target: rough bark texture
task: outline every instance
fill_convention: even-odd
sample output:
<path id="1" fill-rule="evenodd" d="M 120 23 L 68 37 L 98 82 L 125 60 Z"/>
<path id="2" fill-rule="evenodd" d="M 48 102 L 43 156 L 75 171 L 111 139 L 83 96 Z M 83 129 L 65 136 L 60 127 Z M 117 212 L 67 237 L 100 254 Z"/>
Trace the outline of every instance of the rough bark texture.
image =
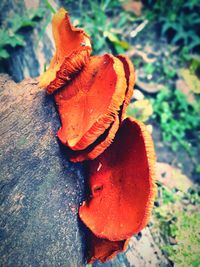
<path id="1" fill-rule="evenodd" d="M 0 266 L 11 267 L 39 266 L 50 267 L 60 266 L 75 267 L 84 266 L 84 252 L 83 241 L 84 235 L 80 229 L 80 223 L 77 217 L 79 204 L 82 200 L 84 188 L 84 171 L 82 165 L 69 163 L 66 158 L 56 138 L 56 132 L 59 126 L 59 119 L 54 105 L 53 98 L 46 96 L 45 92 L 38 89 L 36 80 L 24 80 L 21 84 L 16 84 L 10 80 L 8 76 L 0 76 L 0 107 L 1 111 L 0 116 L 1 125 L 0 130 L 0 165 L 1 169 L 0 176 L 0 200 L 1 204 L 0 213 Z"/>

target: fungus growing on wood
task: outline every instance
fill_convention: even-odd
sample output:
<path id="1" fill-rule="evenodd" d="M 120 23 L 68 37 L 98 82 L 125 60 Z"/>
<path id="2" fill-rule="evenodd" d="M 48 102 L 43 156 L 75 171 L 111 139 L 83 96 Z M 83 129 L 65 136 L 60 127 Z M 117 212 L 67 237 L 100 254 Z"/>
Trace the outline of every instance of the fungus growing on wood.
<path id="1" fill-rule="evenodd" d="M 110 260 L 115 257 L 118 253 L 123 251 L 126 250 L 128 243 L 129 240 L 115 241 L 111 241 L 109 240 L 96 237 L 92 232 L 89 232 L 87 236 L 88 256 L 88 264 L 92 264 L 93 263 L 97 260 L 99 260 L 102 262 L 106 262 L 104 261 Z"/>
<path id="2" fill-rule="evenodd" d="M 94 143 L 85 149 L 83 150 L 70 151 L 69 153 L 69 157 L 71 161 L 76 162 L 82 161 L 90 159 L 94 159 L 102 153 L 111 143 L 114 138 L 117 131 L 122 120 L 125 115 L 127 107 L 133 94 L 133 87 L 135 80 L 135 75 L 134 68 L 132 63 L 126 56 L 122 55 L 118 55 L 117 58 L 123 63 L 126 80 L 126 85 L 125 98 L 122 105 L 121 106 L 119 111 L 119 115 L 117 115 L 115 120 L 109 128 L 100 136 L 98 138 Z"/>
<path id="3" fill-rule="evenodd" d="M 123 64 L 119 59 L 111 55 L 107 54 L 102 56 L 93 56 L 81 72 L 66 86 L 55 94 L 55 99 L 59 112 L 62 125 L 57 134 L 61 142 L 65 145 L 74 150 L 82 150 L 86 148 L 91 144 L 108 128 L 115 119 L 125 98 L 126 86 L 126 81 Z"/>
<path id="4" fill-rule="evenodd" d="M 118 55 L 117 58 L 120 59 L 124 66 L 125 75 L 126 79 L 127 85 L 124 102 L 122 107 L 121 110 L 120 122 L 123 120 L 126 113 L 127 108 L 130 102 L 131 98 L 133 94 L 133 88 L 135 81 L 135 74 L 134 67 L 132 63 L 128 57 L 123 55 Z"/>
<path id="5" fill-rule="evenodd" d="M 48 70 L 41 75 L 40 80 L 40 87 L 47 88 L 47 93 L 52 93 L 61 87 L 74 77 L 74 75 L 78 73 L 88 61 L 90 56 L 91 50 L 91 45 L 89 36 L 81 29 L 75 28 L 71 23 L 67 11 L 62 8 L 53 16 L 52 25 L 53 35 L 55 42 L 56 50 L 55 54 L 50 63 Z"/>
<path id="6" fill-rule="evenodd" d="M 109 128 L 101 135 L 97 138 L 97 140 L 85 149 L 83 150 L 79 150 L 73 151 L 75 150 L 70 150 L 69 149 L 68 154 L 70 161 L 74 162 L 78 162 L 86 160 L 91 160 L 95 158 L 101 154 L 111 143 L 114 138 L 117 131 L 119 127 L 119 117 L 117 114 L 116 118 Z"/>
<path id="7" fill-rule="evenodd" d="M 107 150 L 97 158 L 90 162 L 89 173 L 89 186 L 92 196 L 80 207 L 79 212 L 80 218 L 93 233 L 98 237 L 114 241 L 124 240 L 141 231 L 147 224 L 154 199 L 155 191 L 154 173 L 155 157 L 152 140 L 144 125 L 136 120 L 127 117 L 123 122 L 113 142 Z"/>
<path id="8" fill-rule="evenodd" d="M 130 60 L 124 55 L 113 56 L 109 54 L 101 56 L 90 56 L 91 50 L 90 40 L 83 30 L 77 29 L 71 25 L 68 14 L 64 9 L 60 9 L 53 17 L 53 33 L 56 45 L 56 52 L 47 71 L 41 76 L 40 86 L 46 88 L 48 93 L 55 93 L 55 98 L 61 121 L 61 126 L 57 134 L 59 139 L 66 147 L 66 154 L 70 160 L 75 162 L 89 160 L 88 181 L 91 194 L 79 209 L 80 218 L 90 230 L 88 235 L 89 261 L 91 263 L 98 259 L 103 262 L 113 257 L 119 252 L 124 250 L 129 238 L 143 229 L 147 225 L 155 194 L 154 172 L 155 158 L 152 140 L 144 125 L 133 118 L 124 119 L 126 110 L 132 96 L 135 77 L 134 68 Z"/>

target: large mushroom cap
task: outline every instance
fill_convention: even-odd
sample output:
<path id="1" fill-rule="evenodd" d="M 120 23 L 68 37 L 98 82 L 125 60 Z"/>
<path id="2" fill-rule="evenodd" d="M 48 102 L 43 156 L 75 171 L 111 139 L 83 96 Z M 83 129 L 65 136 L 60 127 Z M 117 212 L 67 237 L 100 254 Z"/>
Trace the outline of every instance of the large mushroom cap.
<path id="1" fill-rule="evenodd" d="M 144 226 L 148 223 L 149 215 L 153 204 L 155 193 L 154 168 L 155 162 L 155 157 L 152 140 L 144 125 L 136 120 L 128 118 L 123 121 L 114 141 L 108 149 L 96 159 L 90 162 L 89 173 L 89 185 L 92 196 L 80 207 L 79 214 L 81 219 L 86 225 L 96 236 L 114 241 L 124 240 L 136 233 L 142 230 Z"/>
<path id="2" fill-rule="evenodd" d="M 62 125 L 58 132 L 58 137 L 62 143 L 74 150 L 81 150 L 86 148 L 96 140 L 114 121 L 124 100 L 126 88 L 126 80 L 123 65 L 120 60 L 113 56 L 107 54 L 100 57 L 92 57 L 88 63 L 77 77 L 72 80 L 69 85 L 68 85 L 56 93 L 55 97 L 56 103 L 57 103 Z"/>
<path id="3" fill-rule="evenodd" d="M 117 131 L 119 127 L 119 125 L 124 116 L 126 112 L 126 109 L 129 103 L 133 93 L 133 87 L 135 79 L 135 75 L 134 68 L 132 63 L 127 57 L 123 55 L 116 56 L 123 64 L 124 71 L 126 80 L 126 89 L 123 103 L 120 107 L 119 114 L 117 115 L 116 116 L 115 120 L 108 129 L 106 129 L 104 133 L 97 138 L 97 140 L 85 149 L 83 150 L 75 150 L 77 151 L 72 150 L 69 154 L 70 161 L 77 162 L 89 159 L 94 159 L 102 153 L 111 143 L 114 138 Z"/>
<path id="4" fill-rule="evenodd" d="M 40 87 L 46 88 L 49 93 L 53 92 L 65 84 L 69 80 L 74 76 L 74 74 L 81 70 L 84 65 L 88 62 L 91 51 L 91 45 L 90 40 L 87 34 L 81 29 L 75 28 L 71 23 L 67 11 L 62 8 L 53 16 L 52 22 L 52 26 L 53 34 L 55 42 L 56 50 L 54 57 L 52 59 L 48 69 L 40 78 Z"/>

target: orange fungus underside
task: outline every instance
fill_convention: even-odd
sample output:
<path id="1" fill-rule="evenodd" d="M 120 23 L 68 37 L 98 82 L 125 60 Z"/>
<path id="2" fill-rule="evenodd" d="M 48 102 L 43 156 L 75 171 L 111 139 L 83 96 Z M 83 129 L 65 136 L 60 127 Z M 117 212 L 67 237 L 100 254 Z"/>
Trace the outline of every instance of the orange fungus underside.
<path id="1" fill-rule="evenodd" d="M 127 83 L 127 85 L 124 102 L 122 107 L 121 110 L 121 121 L 124 119 L 128 105 L 129 105 L 131 98 L 133 94 L 133 88 L 135 81 L 135 73 L 134 68 L 132 63 L 128 57 L 123 55 L 118 55 L 117 58 L 123 63 L 124 67 L 125 75 Z"/>
<path id="2" fill-rule="evenodd" d="M 40 80 L 40 87 L 47 88 L 48 93 L 51 93 L 63 86 L 65 83 L 73 78 L 74 74 L 81 70 L 86 63 L 88 62 L 91 51 L 91 43 L 89 38 L 87 34 L 81 29 L 76 28 L 71 24 L 68 13 L 62 7 L 53 17 L 52 21 L 52 25 L 53 35 L 55 42 L 56 50 L 55 54 L 50 63 L 48 70 L 41 75 Z"/>
<path id="3" fill-rule="evenodd" d="M 105 238 L 114 241 L 124 240 L 139 232 L 145 227 L 148 222 L 150 211 L 152 207 L 155 193 L 154 170 L 155 156 L 152 141 L 148 132 L 143 124 L 131 118 L 127 118 L 123 122 L 113 142 L 107 150 L 96 159 L 90 162 L 89 173 L 89 185 L 92 197 L 81 206 L 79 212 L 80 218 L 93 233 L 98 237 Z"/>
<path id="4" fill-rule="evenodd" d="M 120 252 L 124 251 L 126 249 L 128 241 L 127 243 L 126 240 L 118 241 L 111 241 L 109 240 L 96 237 L 92 232 L 89 232 L 87 237 L 88 251 L 88 264 L 91 264 L 97 260 L 99 260 L 102 262 L 104 262 L 113 258 Z"/>
<path id="5" fill-rule="evenodd" d="M 91 160 L 95 158 L 101 154 L 111 143 L 114 138 L 117 131 L 119 127 L 119 117 L 117 114 L 115 120 L 108 129 L 106 129 L 104 133 L 100 136 L 99 136 L 97 140 L 85 149 L 83 150 L 75 150 L 77 151 L 70 150 L 68 153 L 70 161 L 74 162 L 78 162 L 86 160 Z"/>
<path id="6" fill-rule="evenodd" d="M 108 54 L 100 57 L 92 57 L 88 63 L 81 72 L 80 74 L 61 90 L 56 93 L 55 98 L 58 108 L 62 125 L 57 134 L 61 142 L 73 150 L 81 150 L 86 148 L 96 140 L 114 121 L 124 100 L 126 88 L 126 80 L 123 65 L 120 60 Z"/>

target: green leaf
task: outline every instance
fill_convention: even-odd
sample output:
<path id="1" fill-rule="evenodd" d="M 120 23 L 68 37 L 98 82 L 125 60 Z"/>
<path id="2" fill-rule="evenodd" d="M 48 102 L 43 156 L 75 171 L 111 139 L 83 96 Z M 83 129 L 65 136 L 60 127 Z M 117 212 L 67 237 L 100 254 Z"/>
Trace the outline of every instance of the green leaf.
<path id="1" fill-rule="evenodd" d="M 118 53 L 122 53 L 129 48 L 129 44 L 127 42 L 123 41 L 120 40 L 116 34 L 106 31 L 105 31 L 103 35 L 108 38 L 109 41 L 114 45 L 115 49 L 117 52 Z"/>
<path id="2" fill-rule="evenodd" d="M 25 44 L 25 43 L 22 36 L 18 34 L 14 34 L 16 35 L 10 36 L 9 43 L 9 45 L 12 47 L 20 46 L 24 46 Z"/>
<path id="3" fill-rule="evenodd" d="M 5 49 L 1 48 L 0 49 L 0 59 L 7 59 L 11 56 L 9 54 Z"/>
<path id="4" fill-rule="evenodd" d="M 0 30 L 0 47 L 4 47 L 10 45 L 12 47 L 20 46 L 24 46 L 25 44 L 23 38 L 23 36 L 19 34 L 15 33 L 15 34 L 11 31 L 6 31 Z"/>
<path id="5" fill-rule="evenodd" d="M 13 17 L 8 20 L 11 25 L 11 28 L 13 32 L 16 32 L 25 27 L 33 27 L 37 24 L 29 18 L 26 14 L 22 16 L 21 16 L 17 14 L 16 13 Z"/>
<path id="6" fill-rule="evenodd" d="M 179 33 L 178 31 L 172 40 L 172 44 L 173 42 L 174 44 L 181 40 L 185 40 L 187 37 L 185 33 L 181 31 Z"/>
<path id="7" fill-rule="evenodd" d="M 176 24 L 172 22 L 167 21 L 163 26 L 162 29 L 162 35 L 164 35 L 169 29 L 173 29 L 176 30 L 177 28 L 176 29 Z"/>
<path id="8" fill-rule="evenodd" d="M 49 2 L 48 0 L 44 0 L 44 2 L 47 8 L 54 14 L 56 13 L 56 11 L 53 7 Z"/>

